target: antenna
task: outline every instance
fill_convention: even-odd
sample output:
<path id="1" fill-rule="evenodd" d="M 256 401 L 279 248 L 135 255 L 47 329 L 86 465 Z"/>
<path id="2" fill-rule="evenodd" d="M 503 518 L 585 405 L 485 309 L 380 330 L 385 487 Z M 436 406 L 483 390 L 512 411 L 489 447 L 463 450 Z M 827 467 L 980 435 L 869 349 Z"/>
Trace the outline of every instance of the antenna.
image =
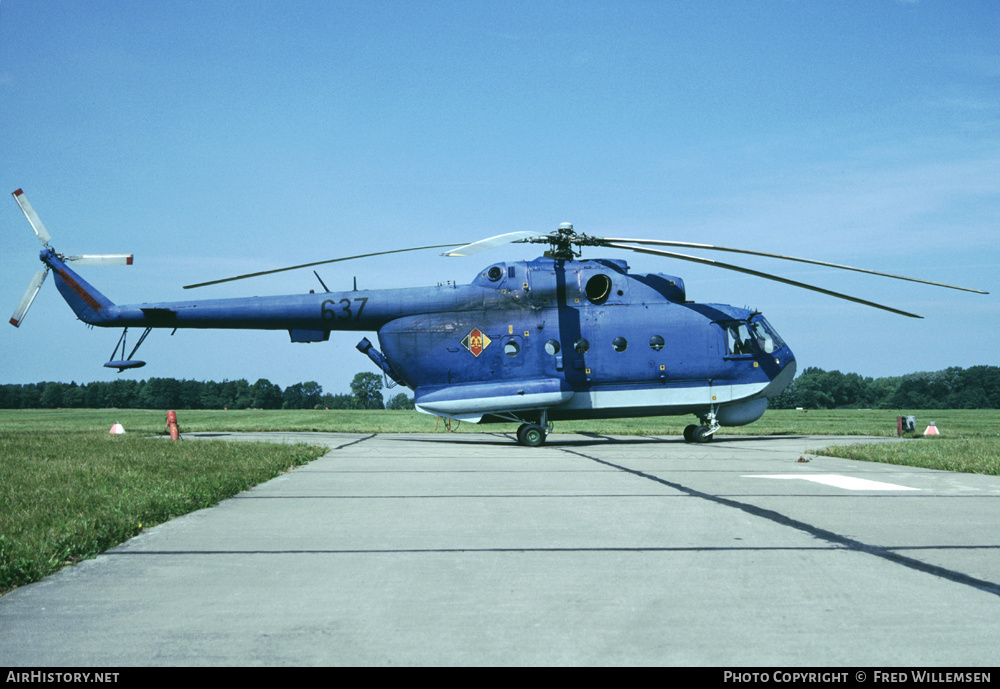
<path id="1" fill-rule="evenodd" d="M 330 292 L 330 291 L 320 277 L 316 271 L 314 269 L 314 274 L 326 292 Z"/>

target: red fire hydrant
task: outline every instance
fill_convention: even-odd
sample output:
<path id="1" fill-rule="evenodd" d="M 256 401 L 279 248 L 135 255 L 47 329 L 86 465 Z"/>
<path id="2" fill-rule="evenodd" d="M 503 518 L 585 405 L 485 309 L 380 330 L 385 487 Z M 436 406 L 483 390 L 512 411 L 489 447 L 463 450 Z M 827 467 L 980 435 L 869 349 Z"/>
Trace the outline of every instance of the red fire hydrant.
<path id="1" fill-rule="evenodd" d="M 179 430 L 175 411 L 172 410 L 167 412 L 167 423 L 171 440 L 179 440 Z"/>

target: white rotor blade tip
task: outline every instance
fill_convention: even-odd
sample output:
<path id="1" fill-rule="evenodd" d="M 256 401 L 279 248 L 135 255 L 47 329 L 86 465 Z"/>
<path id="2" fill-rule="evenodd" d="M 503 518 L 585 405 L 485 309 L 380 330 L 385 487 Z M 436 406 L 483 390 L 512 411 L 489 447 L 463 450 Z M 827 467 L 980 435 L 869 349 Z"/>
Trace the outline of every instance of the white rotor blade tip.
<path id="1" fill-rule="evenodd" d="M 36 273 L 22 299 L 9 322 L 16 327 L 19 327 L 40 289 L 48 273 L 47 269 Z"/>
<path id="2" fill-rule="evenodd" d="M 48 246 L 51 236 L 48 232 L 21 189 L 19 189 L 12 193 L 16 201 L 27 219 L 33 230 L 44 245 Z"/>
<path id="3" fill-rule="evenodd" d="M 121 265 L 133 265 L 133 254 L 110 254 L 108 255 L 83 255 L 66 257 L 65 261 L 81 266 L 98 266 Z"/>
<path id="4" fill-rule="evenodd" d="M 455 257 L 462 257 L 494 248 L 501 245 L 514 242 L 535 236 L 539 233 L 529 232 L 513 232 L 484 239 L 457 248 L 441 254 L 442 256 Z"/>

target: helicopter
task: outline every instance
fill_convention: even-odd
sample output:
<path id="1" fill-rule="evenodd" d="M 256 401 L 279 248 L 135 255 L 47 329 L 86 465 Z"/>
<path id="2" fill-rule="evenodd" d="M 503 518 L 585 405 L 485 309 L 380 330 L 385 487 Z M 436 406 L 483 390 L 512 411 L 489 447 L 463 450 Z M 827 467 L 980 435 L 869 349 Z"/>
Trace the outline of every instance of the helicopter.
<path id="1" fill-rule="evenodd" d="M 132 254 L 64 256 L 50 246 L 51 237 L 20 188 L 12 194 L 44 248 L 39 257 L 45 267 L 37 273 L 9 322 L 19 327 L 50 270 L 60 293 L 79 319 L 92 326 L 124 328 L 107 367 L 122 371 L 146 365 L 132 357 L 152 329 L 171 328 L 286 330 L 292 343 L 327 342 L 332 331 L 376 332 L 381 351 L 365 337 L 356 345 L 392 382 L 412 389 L 417 411 L 472 423 L 515 422 L 517 442 L 528 447 L 542 446 L 556 421 L 629 417 L 694 415 L 698 421 L 684 428 L 686 442 L 709 443 L 722 427 L 747 425 L 763 416 L 770 400 L 791 384 L 796 372 L 796 356 L 761 312 L 745 308 L 688 301 L 683 278 L 659 273 L 635 274 L 622 259 L 582 258 L 582 247 L 615 249 L 698 263 L 763 278 L 913 318 L 920 315 L 783 277 L 658 247 L 684 248 L 754 255 L 812 264 L 983 294 L 980 290 L 831 263 L 749 250 L 678 241 L 595 237 L 577 233 L 569 222 L 550 233 L 513 232 L 461 245 L 447 244 L 405 248 L 325 260 L 183 286 L 188 289 L 370 256 L 451 247 L 443 256 L 467 256 L 515 242 L 549 246 L 535 260 L 489 263 L 468 285 L 362 290 L 331 292 L 316 273 L 324 291 L 280 296 L 196 300 L 120 305 L 109 300 L 69 266 L 132 264 Z M 145 329 L 130 354 L 125 355 L 128 328 Z"/>

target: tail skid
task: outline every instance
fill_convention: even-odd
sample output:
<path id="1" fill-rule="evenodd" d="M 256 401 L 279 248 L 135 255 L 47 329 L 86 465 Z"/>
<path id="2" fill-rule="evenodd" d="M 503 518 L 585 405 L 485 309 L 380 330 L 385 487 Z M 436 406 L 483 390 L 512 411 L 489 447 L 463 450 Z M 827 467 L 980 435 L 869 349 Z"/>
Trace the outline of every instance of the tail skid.
<path id="1" fill-rule="evenodd" d="M 44 248 L 39 259 L 47 266 L 35 275 L 9 322 L 15 327 L 19 327 L 31 306 L 50 270 L 54 273 L 57 288 L 79 318 L 88 324 L 98 324 L 107 316 L 102 311 L 114 304 L 68 267 L 67 262 L 79 265 L 131 265 L 134 259 L 131 254 L 65 256 L 57 253 L 50 246 L 51 236 L 27 199 L 22 190 L 18 189 L 12 194 Z"/>

